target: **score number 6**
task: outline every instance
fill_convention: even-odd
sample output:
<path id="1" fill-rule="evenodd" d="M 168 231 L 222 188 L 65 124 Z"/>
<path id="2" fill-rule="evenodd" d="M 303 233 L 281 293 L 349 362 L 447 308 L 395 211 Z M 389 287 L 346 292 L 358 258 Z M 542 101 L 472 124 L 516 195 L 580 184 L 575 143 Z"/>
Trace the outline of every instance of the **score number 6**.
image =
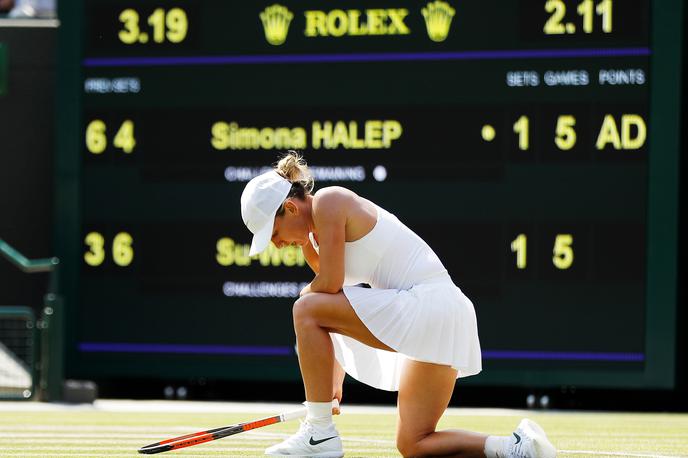
<path id="1" fill-rule="evenodd" d="M 134 256 L 134 251 L 132 247 L 133 242 L 133 238 L 128 232 L 120 232 L 114 237 L 112 245 L 112 254 L 114 263 L 122 268 L 128 266 L 132 263 Z M 89 232 L 84 239 L 85 244 L 89 246 L 89 251 L 84 254 L 84 260 L 87 265 L 94 267 L 100 266 L 105 260 L 105 240 L 102 234 L 98 232 Z"/>

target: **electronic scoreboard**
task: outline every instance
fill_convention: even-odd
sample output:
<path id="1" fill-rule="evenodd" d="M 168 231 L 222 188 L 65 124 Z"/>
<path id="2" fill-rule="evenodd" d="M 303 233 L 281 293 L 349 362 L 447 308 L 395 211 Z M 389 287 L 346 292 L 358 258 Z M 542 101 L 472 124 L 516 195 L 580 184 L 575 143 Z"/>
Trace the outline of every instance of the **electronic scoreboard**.
<path id="1" fill-rule="evenodd" d="M 61 29 L 57 237 L 63 261 L 62 284 L 67 304 L 67 374 L 72 377 L 135 377 L 298 380 L 291 315 L 292 303 L 312 276 L 298 247 L 270 248 L 260 255 L 248 257 L 251 235 L 241 222 L 239 198 L 246 182 L 269 167 L 289 148 L 302 152 L 314 172 L 317 187 L 343 185 L 389 210 L 425 239 L 438 254 L 454 280 L 476 305 L 484 362 L 484 373 L 465 382 L 484 385 L 670 388 L 674 385 L 681 5 L 680 1 L 570 0 L 368 0 L 364 1 L 76 0 L 61 6 Z"/>

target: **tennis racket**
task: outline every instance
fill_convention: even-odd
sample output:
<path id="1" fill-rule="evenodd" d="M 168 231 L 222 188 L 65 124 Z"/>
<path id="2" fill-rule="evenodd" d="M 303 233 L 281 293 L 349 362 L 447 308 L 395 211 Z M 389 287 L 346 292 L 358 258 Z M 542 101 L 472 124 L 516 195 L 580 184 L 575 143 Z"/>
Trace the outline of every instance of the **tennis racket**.
<path id="1" fill-rule="evenodd" d="M 243 423 L 202 431 L 173 438 L 145 446 L 137 451 L 142 454 L 155 454 L 192 446 L 219 439 L 251 430 L 278 423 L 305 417 L 308 410 L 304 407 L 299 409 L 274 416 Z M 333 408 L 338 414 L 339 406 L 335 399 L 333 402 Z"/>

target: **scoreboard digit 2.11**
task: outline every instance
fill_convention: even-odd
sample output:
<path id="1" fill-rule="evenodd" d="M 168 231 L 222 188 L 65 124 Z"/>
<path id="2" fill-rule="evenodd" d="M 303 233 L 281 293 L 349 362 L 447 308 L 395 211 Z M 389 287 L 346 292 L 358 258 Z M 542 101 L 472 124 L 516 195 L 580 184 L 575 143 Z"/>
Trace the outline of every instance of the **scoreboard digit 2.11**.
<path id="1" fill-rule="evenodd" d="M 432 0 L 269 1 L 175 0 L 78 0 L 62 7 L 58 176 L 58 239 L 64 266 L 62 283 L 67 302 L 67 375 L 75 377 L 145 377 L 298 380 L 290 306 L 312 276 L 298 247 L 270 248 L 260 255 L 248 257 L 250 237 L 240 218 L 239 197 L 246 182 L 269 167 L 286 149 L 300 150 L 312 167 L 317 187 L 346 186 L 396 214 L 435 249 L 455 281 L 476 304 L 485 371 L 465 383 L 498 385 L 670 388 L 674 385 L 675 350 L 678 129 L 681 16 L 679 1 L 566 0 Z"/>

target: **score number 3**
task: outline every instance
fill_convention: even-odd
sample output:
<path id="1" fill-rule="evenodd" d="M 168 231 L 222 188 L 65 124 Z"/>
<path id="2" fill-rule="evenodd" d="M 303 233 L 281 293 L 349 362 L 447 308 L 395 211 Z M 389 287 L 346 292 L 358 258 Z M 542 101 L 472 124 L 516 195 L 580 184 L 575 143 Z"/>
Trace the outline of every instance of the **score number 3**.
<path id="1" fill-rule="evenodd" d="M 173 8 L 166 12 L 163 8 L 158 8 L 148 17 L 147 22 L 153 29 L 153 41 L 156 43 L 164 43 L 166 40 L 172 43 L 181 43 L 186 37 L 188 29 L 188 20 L 186 12 L 180 8 Z M 119 31 L 118 37 L 121 42 L 125 44 L 133 44 L 137 43 L 146 44 L 149 40 L 148 33 L 140 30 L 139 21 L 140 17 L 138 12 L 133 9 L 129 8 L 122 11 L 119 16 L 119 20 L 123 25 L 123 29 Z"/>
<path id="2" fill-rule="evenodd" d="M 112 245 L 112 257 L 115 264 L 121 267 L 129 266 L 132 262 L 134 257 L 134 251 L 132 247 L 133 239 L 129 233 L 125 232 L 120 232 L 114 237 Z M 90 248 L 84 255 L 84 260 L 86 264 L 92 267 L 100 266 L 105 260 L 105 240 L 102 234 L 98 232 L 90 232 L 85 236 L 84 243 Z"/>
<path id="3" fill-rule="evenodd" d="M 552 261 L 554 265 L 557 269 L 564 270 L 570 268 L 573 263 L 574 258 L 574 254 L 572 246 L 574 237 L 570 234 L 558 234 L 555 239 Z M 516 253 L 516 265 L 518 269 L 525 269 L 527 266 L 527 236 L 524 234 L 519 234 L 511 243 L 511 251 Z"/>

